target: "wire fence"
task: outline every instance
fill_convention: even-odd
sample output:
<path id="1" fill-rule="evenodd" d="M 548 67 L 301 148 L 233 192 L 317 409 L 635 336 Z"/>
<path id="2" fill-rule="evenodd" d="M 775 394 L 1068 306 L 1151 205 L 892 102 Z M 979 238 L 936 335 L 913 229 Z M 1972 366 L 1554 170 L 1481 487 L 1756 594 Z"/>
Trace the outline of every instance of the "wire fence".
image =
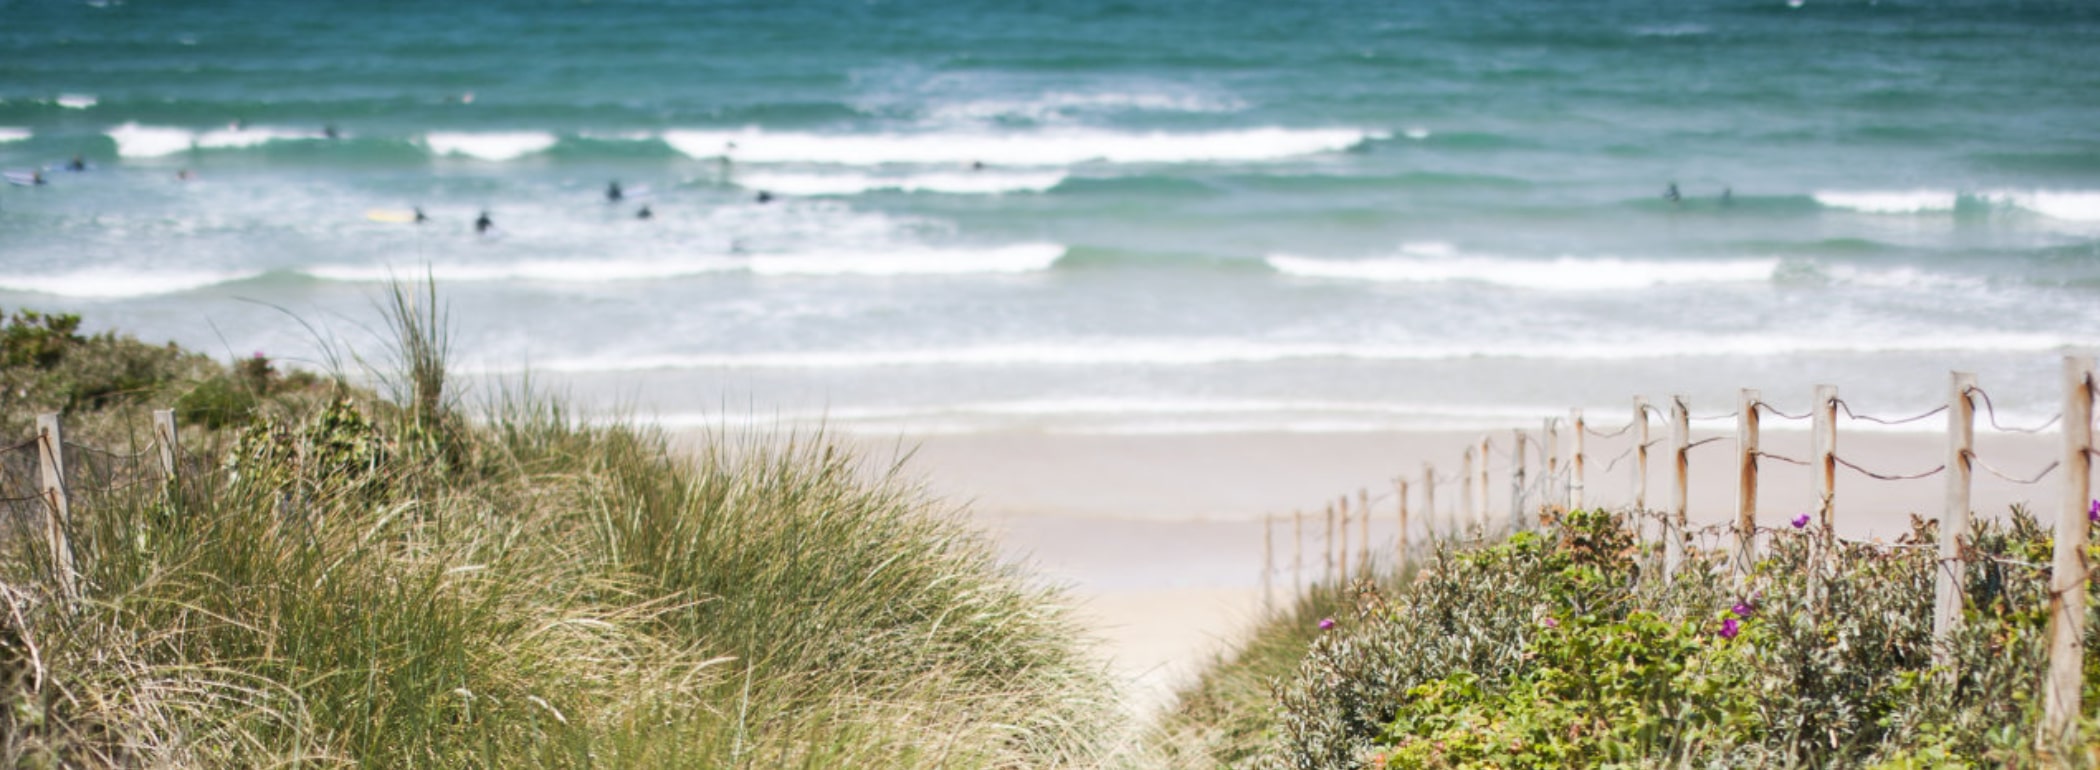
<path id="1" fill-rule="evenodd" d="M 1370 505 L 1384 504 L 1398 514 L 1389 563 L 1398 567 L 1434 540 L 1461 538 L 1477 541 L 1528 528 L 1556 513 L 1589 504 L 1590 439 L 1626 442 L 1600 469 L 1604 473 L 1632 472 L 1633 500 L 1622 504 L 1661 563 L 1657 573 L 1667 580 L 1696 554 L 1724 553 L 1738 581 L 1746 580 L 1761 542 L 1792 533 L 1818 537 L 1822 560 L 1844 547 L 1894 553 L 1938 549 L 1934 633 L 1944 640 L 1960 622 L 1960 566 L 1971 563 L 2019 570 L 2050 583 L 2052 602 L 2051 659 L 2082 660 L 2084 611 L 2065 612 L 2062 606 L 2084 607 L 2087 583 L 2100 571 L 2083 557 L 2090 520 L 2100 521 L 2100 502 L 2091 498 L 2095 398 L 2100 392 L 2092 358 L 2065 357 L 2064 409 L 2031 427 L 2003 423 L 1990 396 L 1968 373 L 1951 373 L 1948 403 L 1917 413 L 1892 416 L 1865 412 L 1837 397 L 1836 387 L 1818 386 L 1808 410 L 1787 413 L 1746 389 L 1734 411 L 1694 416 L 1683 397 L 1672 398 L 1666 410 L 1636 397 L 1626 424 L 1593 429 L 1579 410 L 1544 419 L 1540 431 L 1512 430 L 1506 447 L 1492 435 L 1467 448 L 1459 473 L 1440 473 L 1428 462 L 1421 473 L 1396 479 L 1394 490 L 1360 505 L 1359 517 L 1372 515 Z M 1981 552 L 1970 539 L 1970 503 L 1976 471 L 2014 486 L 2034 486 L 2053 476 L 2062 484 L 2052 565 Z M 1917 519 L 1938 528 L 1933 538 L 1887 542 L 1838 537 L 1834 524 L 1846 507 L 1838 467 L 1876 482 L 1901 483 L 1944 478 L 1944 507 L 1938 519 Z M 1938 417 L 1947 421 L 1946 462 L 1921 470 L 1881 468 L 1837 450 L 1841 415 L 1848 422 L 1902 427 Z M 1806 468 L 1815 484 L 1815 509 L 1778 528 L 1757 522 L 1761 461 Z M 1735 485 L 1736 512 L 1728 521 L 1692 526 L 1687 521 L 1692 459 L 1714 462 L 1714 453 L 1691 451 L 1713 444 L 1733 445 L 1732 474 L 1700 474 L 1703 485 L 1722 478 Z M 2064 436 L 2064 456 L 2032 469 L 2007 471 L 1979 456 L 1974 443 L 1980 415 L 1982 426 L 1997 434 L 2037 435 L 2054 428 Z M 2046 725 L 2061 732 L 2079 712 L 2079 666 L 2073 662 L 2042 683 Z M 1346 540 L 1313 544 L 1328 551 L 1323 579 L 1331 583 L 1372 574 L 1372 549 L 1365 528 L 1357 538 L 1352 569 Z M 1809 423 L 1811 453 L 1805 457 L 1760 448 L 1761 417 Z M 1691 439 L 1691 423 L 1735 420 L 1736 433 Z M 1647 500 L 1652 466 L 1660 459 L 1669 498 L 1662 506 Z M 1301 588 L 1309 582 L 1302 533 L 1291 561 L 1293 582 Z M 1263 570 L 1265 600 L 1273 607 L 1272 579 L 1278 566 L 1271 553 Z M 1495 490 L 1506 491 L 1506 515 L 1490 498 Z M 1657 417 L 1666 437 L 1652 437 Z"/>

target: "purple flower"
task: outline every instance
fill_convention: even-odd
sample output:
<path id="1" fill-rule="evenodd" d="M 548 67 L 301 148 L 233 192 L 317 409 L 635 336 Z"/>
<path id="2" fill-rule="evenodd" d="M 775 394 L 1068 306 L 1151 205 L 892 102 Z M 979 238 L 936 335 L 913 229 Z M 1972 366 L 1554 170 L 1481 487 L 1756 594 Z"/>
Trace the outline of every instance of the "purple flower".
<path id="1" fill-rule="evenodd" d="M 1722 626 L 1719 632 L 1719 636 L 1724 639 L 1734 639 L 1740 632 L 1740 626 L 1738 621 L 1734 618 L 1728 618 L 1723 621 Z"/>
<path id="2" fill-rule="evenodd" d="M 1803 513 L 1791 519 L 1792 526 L 1796 529 L 1802 529 L 1806 527 L 1812 519 L 1809 513 Z"/>
<path id="3" fill-rule="evenodd" d="M 1322 630 L 1329 630 L 1335 627 L 1336 623 L 1332 618 L 1324 618 L 1318 622 L 1318 627 Z"/>
<path id="4" fill-rule="evenodd" d="M 1557 628 L 1559 624 L 1556 618 L 1550 617 L 1546 617 L 1541 622 L 1546 628 Z"/>
<path id="5" fill-rule="evenodd" d="M 1730 610 L 1732 614 L 1742 619 L 1748 619 L 1753 615 L 1755 610 L 1753 606 L 1746 601 L 1737 601 Z"/>
<path id="6" fill-rule="evenodd" d="M 2093 500 L 2089 509 L 2088 516 L 2090 522 L 2100 522 L 2100 499 Z"/>
<path id="7" fill-rule="evenodd" d="M 266 357 L 264 351 L 260 350 L 255 350 L 253 356 L 256 359 L 265 359 Z"/>

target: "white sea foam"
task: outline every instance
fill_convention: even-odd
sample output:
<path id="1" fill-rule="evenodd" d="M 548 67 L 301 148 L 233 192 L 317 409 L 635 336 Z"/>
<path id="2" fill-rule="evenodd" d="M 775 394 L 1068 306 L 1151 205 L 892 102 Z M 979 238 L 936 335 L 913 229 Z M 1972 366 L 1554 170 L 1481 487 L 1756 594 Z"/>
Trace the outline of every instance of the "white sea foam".
<path id="1" fill-rule="evenodd" d="M 2015 207 L 2060 220 L 2082 222 L 2100 222 L 2100 191 L 1996 191 L 1980 194 L 1978 198 L 1995 204 Z"/>
<path id="2" fill-rule="evenodd" d="M 1065 252 L 1064 245 L 1045 244 L 1020 244 L 979 250 L 957 249 L 909 248 L 824 253 L 816 252 L 785 255 L 759 255 L 749 258 L 747 270 L 760 275 L 851 275 L 874 276 L 953 275 L 1039 272 L 1050 268 Z"/>
<path id="3" fill-rule="evenodd" d="M 535 260 L 509 263 L 457 264 L 432 265 L 427 269 L 434 278 L 448 282 L 530 281 L 572 284 L 650 280 L 729 272 L 784 276 L 890 276 L 945 275 L 1031 272 L 1048 269 L 1062 254 L 1065 248 L 1054 244 L 1025 244 L 980 250 L 919 248 L 898 248 L 771 255 L 713 255 L 676 259 L 597 260 Z M 402 275 L 404 271 L 388 264 L 326 265 L 303 268 L 300 272 L 319 279 L 343 282 L 386 282 Z"/>
<path id="4" fill-rule="evenodd" d="M 1039 122 L 1049 122 L 1085 113 L 1150 111 L 1155 112 L 1207 113 L 1228 113 L 1245 109 L 1245 103 L 1235 98 L 1196 93 L 1159 91 L 1115 91 L 1081 92 L 1055 91 L 1024 99 L 983 99 L 937 106 L 927 114 L 930 119 L 940 122 L 999 120 L 1016 118 Z"/>
<path id="5" fill-rule="evenodd" d="M 1193 133 L 1134 133 L 1087 129 L 1057 129 L 1022 133 L 952 132 L 860 134 L 775 133 L 752 129 L 737 131 L 666 131 L 664 141 L 688 156 L 706 158 L 727 156 L 737 161 L 768 163 L 818 163 L 857 166 L 896 164 L 944 164 L 960 166 L 978 162 L 1002 166 L 1060 166 L 1086 162 L 1141 163 L 1238 162 L 1265 161 L 1342 150 L 1379 135 L 1356 129 L 1258 129 Z"/>
<path id="6" fill-rule="evenodd" d="M 1226 339 L 1104 339 L 916 349 L 851 349 L 799 351 L 610 354 L 539 362 L 533 368 L 557 372 L 614 372 L 692 369 L 845 369 L 887 367 L 1082 367 L 1105 366 L 1178 367 L 1313 360 L 1422 361 L 1496 358 L 1549 361 L 1626 361 L 1683 358 L 1765 357 L 1806 354 L 1872 354 L 1932 352 L 2054 352 L 2076 343 L 2065 338 L 2043 334 L 1896 335 L 1874 338 L 1819 335 L 1662 336 L 1635 340 L 1415 345 L 1324 343 L 1284 343 Z"/>
<path id="7" fill-rule="evenodd" d="M 142 126 L 134 122 L 129 122 L 108 130 L 106 134 L 116 143 L 120 157 L 144 158 L 164 156 L 188 150 L 194 146 L 195 136 L 191 131 L 179 128 L 151 126 Z"/>
<path id="8" fill-rule="evenodd" d="M 1406 138 L 1418 141 L 1428 139 L 1431 135 L 1431 131 L 1427 128 L 1416 126 L 1411 126 L 1404 129 L 1403 134 Z"/>
<path id="9" fill-rule="evenodd" d="M 24 141 L 32 137 L 33 133 L 30 129 L 14 127 L 0 127 L 0 143 Z"/>
<path id="10" fill-rule="evenodd" d="M 1711 31 L 1708 26 L 1696 23 L 1685 22 L 1681 23 L 1640 26 L 1633 29 L 1633 35 L 1641 37 L 1679 37 L 1703 35 Z"/>
<path id="11" fill-rule="evenodd" d="M 1062 172 L 1013 172 L 980 170 L 902 175 L 874 175 L 855 173 L 826 174 L 754 172 L 737 175 L 736 181 L 741 187 L 792 195 L 851 195 L 880 190 L 961 194 L 991 194 L 1046 191 L 1062 182 L 1068 176 Z"/>
<path id="12" fill-rule="evenodd" d="M 252 147 L 276 141 L 307 140 L 324 138 L 322 132 L 267 127 L 222 128 L 195 135 L 194 144 L 197 148 L 212 149 L 236 149 Z"/>
<path id="13" fill-rule="evenodd" d="M 1266 262 L 1280 273 L 1300 277 L 1409 283 L 1474 282 L 1536 290 L 1559 291 L 1594 291 L 1636 289 L 1676 284 L 1761 282 L 1770 280 L 1780 261 L 1776 259 L 1697 261 L 1636 261 L 1613 258 L 1581 258 L 1565 256 L 1550 260 L 1505 258 L 1456 254 L 1443 244 L 1423 244 L 1404 249 L 1401 257 L 1348 260 L 1319 259 L 1280 254 L 1267 257 Z"/>
<path id="14" fill-rule="evenodd" d="M 98 103 L 98 98 L 92 95 L 76 94 L 61 94 L 55 101 L 58 106 L 67 109 L 83 110 L 93 107 Z"/>
<path id="15" fill-rule="evenodd" d="M 523 131 L 478 133 L 458 132 L 432 132 L 424 138 L 431 151 L 438 155 L 460 155 L 488 161 L 506 161 L 547 150 L 557 143 L 558 137 L 551 133 Z"/>
<path id="16" fill-rule="evenodd" d="M 511 263 L 430 265 L 426 271 L 436 280 L 450 282 L 531 281 L 575 284 L 660 279 L 730 271 L 742 269 L 741 261 L 723 256 L 680 260 L 537 260 Z M 345 282 L 386 282 L 405 275 L 403 270 L 387 265 L 324 265 L 301 269 L 304 274 L 325 280 Z M 418 268 L 409 274 L 421 276 L 427 269 Z"/>
<path id="17" fill-rule="evenodd" d="M 0 275 L 0 289 L 82 298 L 130 298 L 180 293 L 223 283 L 255 277 L 260 273 L 217 271 L 147 271 L 113 268 L 94 268 L 74 272 L 52 275 Z"/>
<path id="18" fill-rule="evenodd" d="M 1910 214 L 1954 211 L 1960 198 L 1955 191 L 1920 189 L 1904 191 L 1817 191 L 1813 193 L 1814 200 L 1823 207 L 1879 214 Z"/>
<path id="19" fill-rule="evenodd" d="M 645 418 L 648 423 L 667 428 L 765 428 L 786 425 L 823 425 L 826 429 L 862 433 L 973 433 L 1028 426 L 1060 433 L 1101 434 L 1200 434 L 1246 432 L 1361 432 L 1409 427 L 1417 429 L 1500 427 L 1529 423 L 1560 410 L 1539 408 L 1298 400 L 1223 399 L 1076 398 L 853 407 L 768 413 L 696 412 L 666 414 Z"/>

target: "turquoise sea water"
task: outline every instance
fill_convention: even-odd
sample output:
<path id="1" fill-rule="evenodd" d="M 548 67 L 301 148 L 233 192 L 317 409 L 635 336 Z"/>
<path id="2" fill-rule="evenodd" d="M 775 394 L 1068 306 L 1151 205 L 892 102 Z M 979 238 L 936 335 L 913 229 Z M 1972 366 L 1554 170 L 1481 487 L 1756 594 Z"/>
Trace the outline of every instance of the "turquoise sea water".
<path id="1" fill-rule="evenodd" d="M 0 169 L 48 184 L 0 187 L 0 305 L 82 311 L 95 323 L 231 354 L 313 358 L 315 344 L 286 311 L 363 346 L 376 287 L 389 275 L 435 274 L 452 302 L 466 367 L 500 374 L 528 368 L 570 386 L 595 409 L 623 404 L 676 422 L 807 421 L 875 431 L 1026 429 L 1101 431 L 1307 430 L 1524 424 L 1572 405 L 1618 410 L 1637 392 L 1726 409 L 1746 385 L 1790 409 L 1827 381 L 1865 411 L 1903 411 L 1941 399 L 1947 369 L 1976 370 L 2011 419 L 2054 412 L 2056 357 L 2100 342 L 2100 6 L 2075 2 L 1177 2 L 494 2 L 490 3 L 40 2 L 0 2 Z M 469 223 L 486 209 L 496 235 L 476 236 Z M 429 223 L 395 222 L 418 206 Z"/>

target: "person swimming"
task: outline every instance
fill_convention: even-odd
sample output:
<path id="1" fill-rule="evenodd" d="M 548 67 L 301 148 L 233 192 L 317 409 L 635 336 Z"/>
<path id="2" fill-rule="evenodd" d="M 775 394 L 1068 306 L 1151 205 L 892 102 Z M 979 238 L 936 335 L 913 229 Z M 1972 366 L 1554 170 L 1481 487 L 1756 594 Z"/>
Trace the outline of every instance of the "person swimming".
<path id="1" fill-rule="evenodd" d="M 428 218 L 424 211 L 418 206 L 413 207 L 413 223 L 420 224 L 427 222 Z"/>
<path id="2" fill-rule="evenodd" d="M 1674 182 L 1668 184 L 1663 196 L 1663 198 L 1673 203 L 1677 203 L 1681 202 L 1682 198 L 1678 185 Z"/>
<path id="3" fill-rule="evenodd" d="M 76 172 L 83 172 L 87 170 L 87 166 L 82 155 L 76 153 L 65 166 L 67 171 Z"/>
<path id="4" fill-rule="evenodd" d="M 1720 203 L 1724 206 L 1729 206 L 1733 204 L 1732 187 L 1725 187 L 1720 197 Z"/>
<path id="5" fill-rule="evenodd" d="M 617 180 L 613 180 L 609 184 L 605 192 L 605 197 L 609 203 L 616 203 L 623 200 L 624 194 L 620 184 Z"/>
<path id="6" fill-rule="evenodd" d="M 649 220 L 653 218 L 653 213 L 650 207 L 645 203 L 636 213 L 635 217 L 639 220 Z"/>
<path id="7" fill-rule="evenodd" d="M 486 235 L 494 226 L 490 215 L 486 210 L 482 210 L 475 221 L 474 226 L 477 234 Z"/>
<path id="8" fill-rule="evenodd" d="M 336 126 L 332 124 L 326 124 L 323 130 L 324 137 L 329 140 L 335 140 L 340 138 L 340 134 Z"/>
<path id="9" fill-rule="evenodd" d="M 768 204 L 775 198 L 769 191 L 760 190 L 755 197 L 755 201 L 760 204 Z"/>

